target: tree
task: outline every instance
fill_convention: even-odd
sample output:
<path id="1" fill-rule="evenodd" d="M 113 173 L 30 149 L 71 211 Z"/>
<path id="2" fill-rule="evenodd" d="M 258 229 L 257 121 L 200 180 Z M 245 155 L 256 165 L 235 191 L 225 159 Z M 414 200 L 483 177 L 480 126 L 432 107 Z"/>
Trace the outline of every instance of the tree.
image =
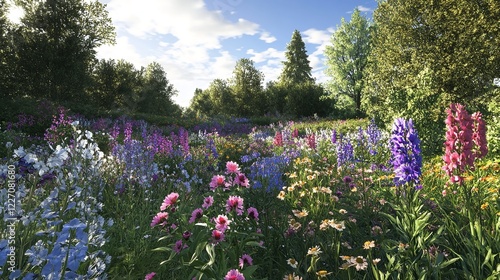
<path id="1" fill-rule="evenodd" d="M 372 51 L 369 57 L 369 68 L 363 101 L 363 105 L 369 114 L 380 118 L 389 124 L 395 116 L 408 118 L 418 114 L 424 119 L 415 122 L 420 134 L 427 134 L 426 138 L 435 140 L 423 144 L 430 147 L 442 141 L 436 138 L 442 135 L 444 111 L 452 101 L 465 104 L 474 111 L 492 92 L 493 80 L 500 72 L 500 1 L 493 0 L 445 0 L 439 1 L 417 0 L 387 0 L 380 2 L 374 13 L 375 32 Z M 433 131 L 427 131 L 423 123 L 434 123 Z M 409 103 L 418 105 L 408 108 Z"/>
<path id="2" fill-rule="evenodd" d="M 200 118 L 200 117 L 212 115 L 213 109 L 213 105 L 210 99 L 209 92 L 207 91 L 203 91 L 202 89 L 196 88 L 194 94 L 193 98 L 191 99 L 189 107 L 187 111 L 188 114 L 193 114 L 195 117 Z"/>
<path id="3" fill-rule="evenodd" d="M 141 86 L 142 87 L 139 93 L 138 111 L 144 113 L 159 115 L 179 115 L 179 109 L 174 103 L 172 99 L 177 93 L 177 92 L 172 84 L 170 84 L 166 76 L 166 73 L 161 65 L 157 62 L 153 62 L 148 65 L 144 71 L 143 74 Z"/>
<path id="4" fill-rule="evenodd" d="M 218 79 L 214 79 L 211 83 L 206 91 L 212 107 L 212 114 L 217 115 L 223 115 L 230 116 L 236 114 L 235 105 L 235 98 L 232 92 L 231 88 L 226 80 Z"/>
<path id="5" fill-rule="evenodd" d="M 18 61 L 17 82 L 25 86 L 22 93 L 37 97 L 41 96 L 60 101 L 83 98 L 85 90 L 91 81 L 90 76 L 91 64 L 95 57 L 95 49 L 103 44 L 114 43 L 115 35 L 113 26 L 104 5 L 97 1 L 73 0 L 21 0 L 17 3 L 26 11 L 20 27 L 20 36 L 16 42 Z"/>
<path id="6" fill-rule="evenodd" d="M 252 60 L 244 58 L 237 61 L 235 68 L 233 71 L 233 76 L 230 80 L 230 86 L 233 92 L 235 99 L 235 109 L 239 116 L 243 116 L 258 115 L 263 113 L 266 107 L 264 94 L 263 93 L 263 88 L 262 84 L 264 79 L 264 74 L 256 69 Z"/>
<path id="7" fill-rule="evenodd" d="M 5 0 L 0 0 L 0 96 L 2 99 L 12 97 L 13 92 L 15 87 L 15 83 L 13 81 L 13 74 L 15 61 L 13 51 L 13 32 L 12 27 L 7 18 L 8 5 Z"/>
<path id="8" fill-rule="evenodd" d="M 347 97 L 354 102 L 356 114 L 358 116 L 362 116 L 361 105 L 361 98 L 363 90 L 365 86 L 364 71 L 367 65 L 367 59 L 371 49 L 370 38 L 370 22 L 360 14 L 360 11 L 356 8 L 352 14 L 350 22 L 346 22 L 344 18 L 341 19 L 341 24 L 333 34 L 331 38 L 331 45 L 326 47 L 325 54 L 327 58 L 327 65 L 326 74 L 332 78 L 328 86 L 335 100 L 342 100 L 343 97 Z"/>
<path id="9" fill-rule="evenodd" d="M 312 77 L 311 72 L 312 68 L 310 67 L 305 45 L 303 41 L 299 31 L 295 30 L 292 35 L 291 42 L 287 45 L 287 49 L 285 53 L 286 61 L 282 62 L 284 66 L 281 74 L 279 78 L 279 82 L 285 85 L 294 84 L 298 84 L 306 82 L 311 82 L 315 80 Z"/>

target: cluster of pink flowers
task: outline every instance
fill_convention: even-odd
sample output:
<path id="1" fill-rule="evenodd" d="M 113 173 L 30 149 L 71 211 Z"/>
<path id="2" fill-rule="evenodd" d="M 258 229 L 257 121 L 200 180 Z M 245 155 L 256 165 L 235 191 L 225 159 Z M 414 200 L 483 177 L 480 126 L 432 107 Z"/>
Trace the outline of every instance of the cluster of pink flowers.
<path id="1" fill-rule="evenodd" d="M 447 129 L 446 133 L 445 150 L 445 154 L 443 157 L 445 164 L 443 168 L 450 178 L 450 182 L 455 183 L 463 183 L 463 175 L 467 168 L 474 170 L 474 160 L 483 157 L 488 153 L 486 138 L 486 126 L 484 121 L 480 112 L 476 112 L 472 116 L 466 111 L 465 106 L 458 104 L 451 104 L 447 111 L 447 117 L 445 121 Z"/>
<path id="2" fill-rule="evenodd" d="M 316 150 L 316 144 L 317 146 L 315 134 L 313 133 L 307 135 L 307 141 L 308 147 L 312 149 L 312 150 Z"/>
<path id="3" fill-rule="evenodd" d="M 273 143 L 275 146 L 279 146 L 279 147 L 283 146 L 283 136 L 281 132 L 279 131 L 277 131 L 274 138 Z"/>
<path id="4" fill-rule="evenodd" d="M 209 185 L 210 185 L 210 190 L 214 190 L 221 187 L 225 190 L 229 190 L 230 187 L 236 185 L 247 188 L 250 186 L 249 181 L 245 174 L 241 172 L 238 164 L 234 162 L 230 161 L 226 163 L 226 175 L 228 175 L 228 179 L 223 175 L 217 175 L 213 176 L 211 181 Z"/>

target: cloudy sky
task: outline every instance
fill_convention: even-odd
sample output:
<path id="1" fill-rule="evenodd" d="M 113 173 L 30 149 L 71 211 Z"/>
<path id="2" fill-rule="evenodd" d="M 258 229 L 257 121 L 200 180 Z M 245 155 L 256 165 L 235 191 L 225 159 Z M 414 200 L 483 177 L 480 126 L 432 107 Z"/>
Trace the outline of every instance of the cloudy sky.
<path id="1" fill-rule="evenodd" d="M 357 7 L 369 18 L 377 5 L 375 0 L 191 0 L 98 0 L 105 4 L 116 28 L 117 42 L 115 46 L 104 46 L 98 49 L 98 58 L 125 59 L 140 68 L 154 61 L 159 62 L 167 73 L 167 77 L 179 93 L 173 98 L 177 104 L 187 108 L 196 88 L 206 89 L 215 78 L 225 79 L 230 78 L 237 60 L 244 58 L 252 59 L 257 69 L 264 73 L 265 81 L 276 80 L 280 73 L 285 50 L 294 30 L 298 30 L 304 40 L 314 76 L 319 83 L 325 81 L 323 52 L 326 45 L 330 44 L 331 33 L 339 26 L 342 17 L 349 21 L 353 10 Z"/>

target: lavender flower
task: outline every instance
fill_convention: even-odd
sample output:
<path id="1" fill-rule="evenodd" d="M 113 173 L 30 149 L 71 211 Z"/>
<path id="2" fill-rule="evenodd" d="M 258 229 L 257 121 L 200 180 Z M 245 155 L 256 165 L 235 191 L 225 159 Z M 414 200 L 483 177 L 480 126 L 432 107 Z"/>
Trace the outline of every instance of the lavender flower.
<path id="1" fill-rule="evenodd" d="M 417 132 L 414 127 L 411 119 L 407 121 L 401 118 L 397 118 L 394 122 L 390 139 L 392 156 L 391 161 L 395 174 L 394 182 L 397 186 L 401 186 L 407 183 L 413 182 L 417 190 L 421 189 L 420 180 L 419 178 L 421 174 L 422 160 L 420 146 L 420 141 Z"/>

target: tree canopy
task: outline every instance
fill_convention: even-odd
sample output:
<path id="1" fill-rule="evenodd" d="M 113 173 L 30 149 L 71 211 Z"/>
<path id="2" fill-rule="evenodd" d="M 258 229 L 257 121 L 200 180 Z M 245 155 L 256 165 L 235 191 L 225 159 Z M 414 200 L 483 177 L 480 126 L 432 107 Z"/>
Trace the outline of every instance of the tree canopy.
<path id="1" fill-rule="evenodd" d="M 312 68 L 309 64 L 306 48 L 299 31 L 295 30 L 292 35 L 291 41 L 287 45 L 285 54 L 286 60 L 282 62 L 283 64 L 283 68 L 279 80 L 280 83 L 285 85 L 294 84 L 298 84 L 306 82 L 313 82 L 314 80 L 312 77 L 311 72 Z"/>
<path id="2" fill-rule="evenodd" d="M 325 71 L 328 76 L 332 78 L 328 83 L 328 88 L 335 99 L 342 102 L 345 97 L 349 98 L 345 103 L 350 102 L 354 103 L 356 115 L 360 116 L 364 114 L 361 110 L 361 98 L 363 90 L 365 86 L 364 72 L 367 65 L 367 59 L 371 48 L 370 35 L 371 25 L 368 19 L 361 15 L 360 11 L 356 8 L 352 14 L 350 22 L 346 22 L 344 18 L 341 19 L 341 24 L 331 36 L 331 45 L 327 46 L 325 52 L 327 69 Z"/>

